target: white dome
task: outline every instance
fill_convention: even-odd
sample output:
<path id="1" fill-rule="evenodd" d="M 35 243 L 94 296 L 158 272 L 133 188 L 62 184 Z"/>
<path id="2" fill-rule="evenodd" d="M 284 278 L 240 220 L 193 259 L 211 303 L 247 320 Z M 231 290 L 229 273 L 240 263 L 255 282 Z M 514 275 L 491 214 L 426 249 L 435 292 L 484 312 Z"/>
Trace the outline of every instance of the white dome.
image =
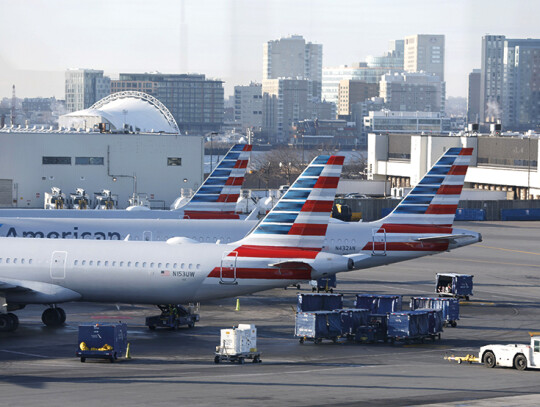
<path id="1" fill-rule="evenodd" d="M 65 127 L 86 128 L 84 129 L 92 128 L 99 123 L 109 123 L 112 130 L 123 130 L 125 123 L 130 131 L 145 132 L 155 132 L 178 133 L 178 127 L 172 115 L 161 102 L 149 95 L 139 92 L 119 92 L 111 95 L 101 100 L 88 109 L 70 113 L 59 117 L 59 125 Z"/>

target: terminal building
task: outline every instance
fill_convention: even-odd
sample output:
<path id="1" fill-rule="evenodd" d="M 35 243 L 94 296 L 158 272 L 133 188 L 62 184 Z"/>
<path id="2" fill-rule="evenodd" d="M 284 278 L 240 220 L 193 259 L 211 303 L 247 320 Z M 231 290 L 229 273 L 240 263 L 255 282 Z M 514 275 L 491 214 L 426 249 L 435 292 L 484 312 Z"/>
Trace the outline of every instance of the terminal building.
<path id="1" fill-rule="evenodd" d="M 90 198 L 106 189 L 117 195 L 119 208 L 125 208 L 133 195 L 146 195 L 154 208 L 168 208 L 181 193 L 182 189 L 197 189 L 203 179 L 203 138 L 199 136 L 187 136 L 179 134 L 177 124 L 168 110 L 157 100 L 140 92 L 125 92 L 109 96 L 85 110 L 71 113 L 60 118 L 60 129 L 13 126 L 6 125 L 0 129 L 0 175 L 0 206 L 5 207 L 43 208 L 44 194 L 54 187 L 60 188 L 66 194 L 73 193 L 78 188 L 83 188 Z"/>
<path id="2" fill-rule="evenodd" d="M 498 135 L 481 135 L 462 133 L 454 135 L 400 134 L 381 134 L 369 133 L 368 138 L 368 178 L 375 180 L 385 180 L 392 188 L 402 188 L 416 185 L 435 162 L 450 147 L 473 147 L 474 149 L 465 180 L 465 187 L 480 190 L 506 192 L 507 199 L 540 199 L 540 173 L 538 165 L 539 146 L 537 133 Z"/>

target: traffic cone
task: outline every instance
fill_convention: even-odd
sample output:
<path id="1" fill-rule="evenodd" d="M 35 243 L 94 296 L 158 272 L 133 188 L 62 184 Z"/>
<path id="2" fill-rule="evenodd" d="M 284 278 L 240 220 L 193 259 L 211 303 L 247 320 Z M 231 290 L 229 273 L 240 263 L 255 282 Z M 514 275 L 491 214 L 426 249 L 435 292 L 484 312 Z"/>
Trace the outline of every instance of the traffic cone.
<path id="1" fill-rule="evenodd" d="M 235 312 L 236 311 L 240 311 L 240 301 L 237 297 L 236 306 Z"/>
<path id="2" fill-rule="evenodd" d="M 126 359 L 131 359 L 130 352 L 130 343 L 127 344 L 126 355 Z"/>

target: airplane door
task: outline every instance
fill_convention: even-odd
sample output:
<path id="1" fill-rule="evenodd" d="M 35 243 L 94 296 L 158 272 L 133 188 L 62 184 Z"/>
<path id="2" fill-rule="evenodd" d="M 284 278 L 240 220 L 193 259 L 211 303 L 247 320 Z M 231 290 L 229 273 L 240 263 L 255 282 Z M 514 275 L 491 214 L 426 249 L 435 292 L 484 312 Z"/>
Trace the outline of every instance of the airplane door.
<path id="1" fill-rule="evenodd" d="M 152 241 L 152 232 L 150 231 L 144 231 L 143 234 L 143 241 Z"/>
<path id="2" fill-rule="evenodd" d="M 235 250 L 234 252 L 224 252 L 222 258 L 220 268 L 220 284 L 234 285 L 238 284 L 237 279 L 237 258 L 238 254 Z"/>
<path id="3" fill-rule="evenodd" d="M 66 264 L 67 256 L 67 252 L 63 251 L 54 251 L 51 256 L 50 271 L 50 275 L 52 279 L 65 279 Z"/>
<path id="4" fill-rule="evenodd" d="M 386 256 L 386 248 L 387 242 L 386 237 L 386 233 L 385 229 L 381 229 L 377 228 L 378 229 L 372 229 L 372 251 L 371 256 Z"/>

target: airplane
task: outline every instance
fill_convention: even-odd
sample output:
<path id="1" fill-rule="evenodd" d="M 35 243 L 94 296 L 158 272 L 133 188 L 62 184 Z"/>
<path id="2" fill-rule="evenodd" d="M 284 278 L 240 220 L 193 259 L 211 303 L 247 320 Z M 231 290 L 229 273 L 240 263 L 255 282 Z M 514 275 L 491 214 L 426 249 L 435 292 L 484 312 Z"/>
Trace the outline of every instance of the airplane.
<path id="1" fill-rule="evenodd" d="M 67 218 L 76 219 L 91 218 L 91 222 L 95 219 L 101 218 L 108 219 L 198 219 L 236 219 L 247 218 L 235 213 L 236 205 L 240 193 L 248 163 L 252 145 L 247 144 L 235 144 L 227 153 L 191 198 L 186 205 L 178 209 L 168 210 L 86 210 L 60 209 L 53 210 L 41 209 L 0 209 L 0 217 L 21 218 Z"/>
<path id="2" fill-rule="evenodd" d="M 349 223 L 331 219 L 324 245 L 324 251 L 345 255 L 358 252 L 371 253 L 374 265 L 380 265 L 382 261 L 390 263 L 448 250 L 480 241 L 481 235 L 471 231 L 456 229 L 452 226 L 472 150 L 455 148 L 448 150 L 393 212 L 384 219 L 373 222 Z M 32 237 L 115 240 L 165 241 L 171 237 L 183 236 L 195 241 L 210 243 L 227 243 L 239 240 L 257 225 L 258 221 L 249 219 L 241 221 L 230 220 L 134 219 L 94 219 L 0 218 L 0 237 Z M 445 171 L 453 171 L 445 179 Z M 440 202 L 444 202 L 447 206 L 441 206 Z M 426 209 L 429 202 L 432 206 Z"/>
<path id="3" fill-rule="evenodd" d="M 194 242 L 184 238 L 173 238 L 165 242 L 107 241 L 94 240 L 13 238 L 0 238 L 0 331 L 14 331 L 18 325 L 18 317 L 11 312 L 28 304 L 40 304 L 51 305 L 42 313 L 42 321 L 49 326 L 57 326 L 65 323 L 66 313 L 56 304 L 72 301 L 107 302 L 149 304 L 179 304 L 240 295 L 278 287 L 286 287 L 290 283 L 334 274 L 340 271 L 352 270 L 356 259 L 361 259 L 364 255 L 343 256 L 322 251 L 323 244 L 344 159 L 344 156 L 319 156 L 313 160 L 288 191 L 252 232 L 237 242 L 219 244 Z"/>

